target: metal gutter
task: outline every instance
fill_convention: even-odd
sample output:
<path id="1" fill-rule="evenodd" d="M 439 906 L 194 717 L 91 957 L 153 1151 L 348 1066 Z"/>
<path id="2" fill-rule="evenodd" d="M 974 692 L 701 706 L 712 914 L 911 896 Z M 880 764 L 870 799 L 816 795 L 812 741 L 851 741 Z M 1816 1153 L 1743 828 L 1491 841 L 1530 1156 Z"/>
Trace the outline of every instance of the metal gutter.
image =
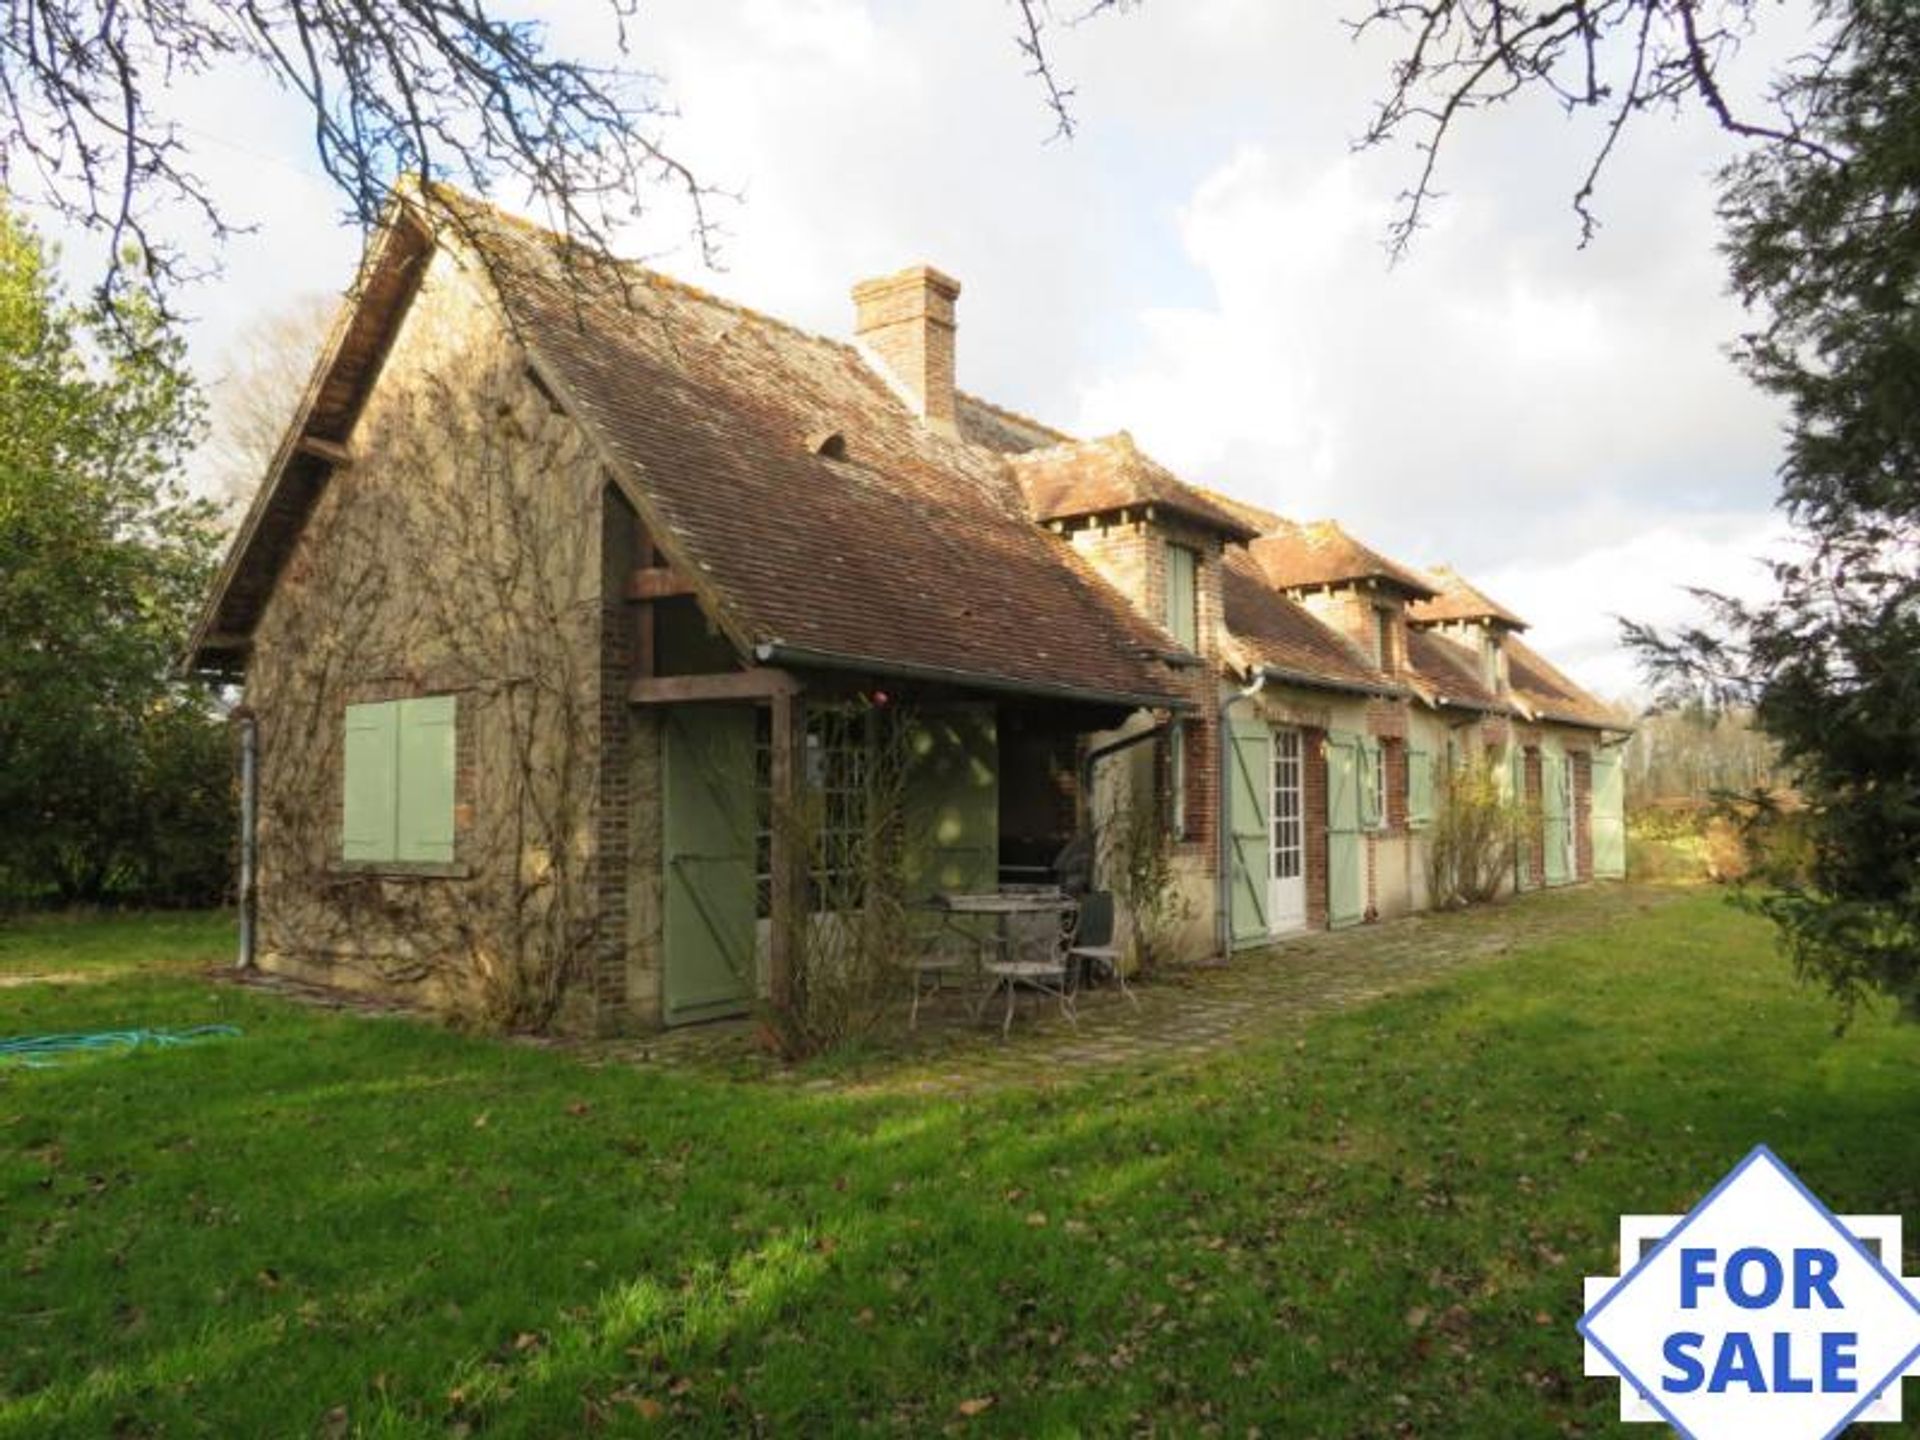
<path id="1" fill-rule="evenodd" d="M 236 967 L 248 971 L 255 967 L 256 937 L 256 899 L 258 858 L 257 822 L 258 768 L 258 723 L 252 713 L 243 711 L 238 718 L 241 726 L 240 839 L 238 894 L 239 943 Z"/>
<path id="2" fill-rule="evenodd" d="M 1376 685 L 1358 681 L 1345 681 L 1279 666 L 1261 664 L 1254 667 L 1254 672 L 1263 680 L 1337 692 L 1392 698 L 1403 698 L 1411 694 L 1405 686 Z"/>
<path id="3" fill-rule="evenodd" d="M 1132 709 L 1192 709 L 1192 702 L 1176 695 L 1113 692 L 1049 682 L 1022 680 L 941 666 L 913 664 L 811 649 L 775 641 L 755 644 L 753 653 L 760 664 L 825 669 L 945 683 L 997 693 L 1122 706 Z"/>

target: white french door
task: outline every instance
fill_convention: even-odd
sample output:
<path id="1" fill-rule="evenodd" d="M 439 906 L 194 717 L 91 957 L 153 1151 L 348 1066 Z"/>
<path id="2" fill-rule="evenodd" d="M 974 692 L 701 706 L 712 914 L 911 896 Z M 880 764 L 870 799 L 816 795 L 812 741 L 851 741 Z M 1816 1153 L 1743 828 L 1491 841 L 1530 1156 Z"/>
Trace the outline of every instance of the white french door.
<path id="1" fill-rule="evenodd" d="M 1304 825 L 1302 751 L 1300 731 L 1278 726 L 1273 730 L 1270 871 L 1268 921 L 1273 934 L 1302 929 L 1306 923 L 1306 890 L 1304 870 Z"/>

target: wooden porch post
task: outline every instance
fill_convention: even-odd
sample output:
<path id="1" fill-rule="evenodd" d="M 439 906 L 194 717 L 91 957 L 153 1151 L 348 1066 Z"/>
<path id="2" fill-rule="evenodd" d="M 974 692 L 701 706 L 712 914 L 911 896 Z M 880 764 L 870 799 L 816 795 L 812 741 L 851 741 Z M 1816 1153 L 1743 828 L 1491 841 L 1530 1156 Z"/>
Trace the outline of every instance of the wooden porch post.
<path id="1" fill-rule="evenodd" d="M 793 1001 L 794 944 L 796 928 L 803 921 L 796 908 L 805 903 L 801 872 L 804 856 L 795 853 L 800 839 L 795 809 L 799 780 L 799 733 L 804 710 L 797 696 L 785 687 L 771 695 L 770 754 L 770 885 L 769 981 L 772 1001 L 777 1010 L 788 1011 Z"/>

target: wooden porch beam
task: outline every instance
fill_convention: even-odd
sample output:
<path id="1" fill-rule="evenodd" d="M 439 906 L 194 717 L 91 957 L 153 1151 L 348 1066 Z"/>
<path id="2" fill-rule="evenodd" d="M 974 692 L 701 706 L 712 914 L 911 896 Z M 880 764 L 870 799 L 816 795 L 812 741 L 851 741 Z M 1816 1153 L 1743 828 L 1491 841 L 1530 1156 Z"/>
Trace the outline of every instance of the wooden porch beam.
<path id="1" fill-rule="evenodd" d="M 346 446 L 308 434 L 302 434 L 296 440 L 295 449 L 299 453 L 319 459 L 335 467 L 348 467 L 352 462 L 352 455 Z"/>
<path id="2" fill-rule="evenodd" d="M 646 601 L 696 594 L 693 585 L 670 567 L 646 566 L 633 571 L 628 580 L 627 599 L 635 601 Z"/>
<path id="3" fill-rule="evenodd" d="M 798 789 L 800 734 L 804 714 L 792 690 L 782 690 L 771 696 L 770 737 L 770 875 L 769 986 L 772 1003 L 780 1014 L 792 1009 L 797 925 L 808 923 L 801 911 L 805 892 L 803 857 L 797 853 L 795 798 Z"/>
<path id="4" fill-rule="evenodd" d="M 798 693 L 801 687 L 798 679 L 790 672 L 769 667 L 756 667 L 744 670 L 694 675 L 637 678 L 630 685 L 629 700 L 635 704 L 666 704 L 790 697 Z"/>

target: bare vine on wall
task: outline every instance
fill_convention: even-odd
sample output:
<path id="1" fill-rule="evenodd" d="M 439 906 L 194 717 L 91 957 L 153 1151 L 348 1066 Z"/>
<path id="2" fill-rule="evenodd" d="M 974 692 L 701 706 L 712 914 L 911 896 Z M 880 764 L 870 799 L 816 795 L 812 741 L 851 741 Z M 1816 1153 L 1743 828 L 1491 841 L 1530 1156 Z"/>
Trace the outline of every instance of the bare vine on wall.
<path id="1" fill-rule="evenodd" d="M 545 1029 L 557 1019 L 597 925 L 593 824 L 598 758 L 600 484 L 573 428 L 526 379 L 506 346 L 455 344 L 392 384 L 352 467 L 336 471 L 273 601 L 271 627 L 251 673 L 249 699 L 265 718 L 262 784 L 263 917 L 266 945 L 299 964 L 389 985 L 417 986 L 470 1023 L 496 1029 Z M 425 873 L 397 865 L 348 866 L 341 860 L 342 722 L 346 704 L 427 694 L 455 695 L 458 757 L 454 865 Z"/>

